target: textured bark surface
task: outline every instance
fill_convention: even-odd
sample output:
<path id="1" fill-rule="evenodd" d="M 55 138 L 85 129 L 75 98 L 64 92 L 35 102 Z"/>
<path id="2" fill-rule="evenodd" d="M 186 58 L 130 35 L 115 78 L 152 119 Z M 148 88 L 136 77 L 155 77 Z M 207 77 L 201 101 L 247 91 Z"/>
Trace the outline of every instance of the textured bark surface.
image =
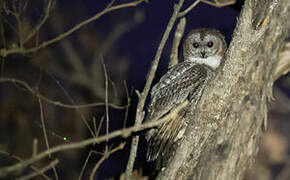
<path id="1" fill-rule="evenodd" d="M 191 123 L 186 130 L 184 139 L 179 144 L 173 157 L 171 157 L 167 166 L 162 169 L 158 176 L 158 179 L 197 179 L 204 180 L 219 179 L 223 180 L 228 179 L 242 179 L 247 168 L 250 167 L 258 150 L 259 139 L 263 128 L 263 123 L 267 118 L 267 102 L 272 96 L 273 72 L 278 60 L 278 54 L 284 44 L 284 40 L 289 28 L 285 22 L 289 21 L 290 13 L 290 0 L 246 0 L 235 30 L 232 41 L 228 50 L 226 63 L 222 70 L 206 89 L 204 94 L 195 112 L 192 112 L 188 117 Z"/>

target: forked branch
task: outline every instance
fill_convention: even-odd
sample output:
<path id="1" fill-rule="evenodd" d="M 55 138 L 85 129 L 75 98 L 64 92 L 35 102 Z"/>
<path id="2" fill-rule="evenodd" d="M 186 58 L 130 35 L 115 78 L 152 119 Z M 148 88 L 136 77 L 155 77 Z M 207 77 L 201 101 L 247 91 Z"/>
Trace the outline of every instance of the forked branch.
<path id="1" fill-rule="evenodd" d="M 9 49 L 4 48 L 0 49 L 0 56 L 5 57 L 11 54 L 20 53 L 20 54 L 24 54 L 33 53 L 39 50 L 52 44 L 65 38 L 74 32 L 78 30 L 88 24 L 103 16 L 103 15 L 116 10 L 129 7 L 133 7 L 136 6 L 145 1 L 146 0 L 139 0 L 131 2 L 120 4 L 121 5 L 110 6 L 104 9 L 104 10 L 89 18 L 76 25 L 72 28 L 63 33 L 56 37 L 52 39 L 45 41 L 40 44 L 36 46 L 31 48 L 27 48 L 27 49 L 23 47 L 22 46 Z"/>

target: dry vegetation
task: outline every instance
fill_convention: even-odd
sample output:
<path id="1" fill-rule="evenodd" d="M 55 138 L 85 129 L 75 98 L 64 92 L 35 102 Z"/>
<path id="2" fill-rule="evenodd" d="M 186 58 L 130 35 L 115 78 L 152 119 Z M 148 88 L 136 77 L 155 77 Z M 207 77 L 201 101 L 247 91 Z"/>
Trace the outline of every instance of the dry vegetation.
<path id="1" fill-rule="evenodd" d="M 206 3 L 213 6 L 220 7 L 230 5 L 236 1 L 200 0 L 195 1 L 189 6 L 184 8 L 184 0 L 179 0 L 174 6 L 172 13 L 152 62 L 143 91 L 139 91 L 128 86 L 125 80 L 128 75 L 130 57 L 118 56 L 114 44 L 126 33 L 146 20 L 144 12 L 136 7 L 146 4 L 147 0 L 123 1 L 112 1 L 105 4 L 94 14 L 89 16 L 81 2 L 72 9 L 62 9 L 55 0 L 38 1 L 34 0 L 2 0 L 0 4 L 0 56 L 1 60 L 0 87 L 0 178 L 39 179 L 97 179 L 101 164 L 114 154 L 126 147 L 131 148 L 126 167 L 121 178 L 127 179 L 142 178 L 142 173 L 133 170 L 140 136 L 134 136 L 142 130 L 157 126 L 165 121 L 141 124 L 144 117 L 145 103 L 156 72 L 163 49 L 170 35 L 174 37 L 169 66 L 177 64 L 178 49 L 186 23 L 186 16 L 198 3 Z M 257 159 L 257 165 L 246 173 L 246 179 L 257 179 L 264 176 L 269 180 L 274 178 L 281 180 L 289 178 L 290 166 L 289 150 L 290 134 L 290 104 L 289 97 L 290 77 L 286 76 L 278 80 L 282 75 L 287 74 L 290 68 L 289 41 L 281 51 L 280 60 L 274 73 L 273 78 L 278 81 L 274 89 L 275 101 L 271 104 L 269 112 L 269 126 L 262 138 L 260 152 Z M 108 14 L 110 15 L 112 30 L 104 36 L 104 32 L 92 24 Z M 279 171 L 274 171 L 273 167 L 278 164 L 282 166 Z M 132 96 L 137 96 L 137 102 L 132 102 Z M 173 33 L 174 25 L 178 23 L 178 27 Z M 116 155 L 121 156 L 128 153 L 122 152 Z M 133 126 L 128 127 L 128 122 L 134 124 Z M 265 18 L 262 24 L 269 21 Z M 112 177 L 108 172 L 106 177 Z"/>

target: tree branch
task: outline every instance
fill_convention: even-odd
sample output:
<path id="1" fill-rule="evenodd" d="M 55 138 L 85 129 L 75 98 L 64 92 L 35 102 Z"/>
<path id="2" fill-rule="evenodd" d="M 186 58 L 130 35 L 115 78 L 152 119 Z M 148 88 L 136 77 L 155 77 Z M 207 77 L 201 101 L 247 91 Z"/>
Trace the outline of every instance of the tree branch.
<path id="1" fill-rule="evenodd" d="M 34 171 L 35 171 L 36 174 L 41 176 L 47 180 L 52 180 L 51 178 L 44 174 L 45 173 L 40 171 L 42 170 L 32 165 L 29 167 Z M 1 149 L 0 148 L 0 153 L 8 156 L 18 161 L 22 162 L 23 160 L 23 159 L 13 154 L 9 154 L 11 153 L 5 151 Z"/>
<path id="2" fill-rule="evenodd" d="M 143 124 L 139 126 L 135 126 L 112 132 L 107 135 L 105 135 L 97 137 L 87 139 L 82 141 L 65 144 L 56 146 L 44 151 L 37 154 L 32 157 L 32 158 L 25 160 L 13 165 L 0 168 L 0 178 L 4 178 L 5 177 L 10 173 L 14 171 L 22 169 L 46 157 L 51 154 L 53 154 L 57 152 L 63 151 L 80 148 L 93 144 L 97 144 L 117 137 L 121 137 L 125 138 L 129 137 L 132 133 L 140 131 L 157 126 L 168 121 L 168 117 L 163 119 L 159 121 L 149 122 Z"/>
<path id="3" fill-rule="evenodd" d="M 216 7 L 222 7 L 234 4 L 236 3 L 236 0 L 212 0 L 215 2 L 213 2 L 210 0 L 201 0 L 202 2 L 210 5 Z"/>
<path id="4" fill-rule="evenodd" d="M 289 0 L 271 1 L 246 0 L 235 30 L 232 41 L 228 50 L 225 65 L 222 70 L 207 87 L 196 110 L 192 107 L 191 111 L 186 118 L 190 122 L 187 128 L 183 139 L 179 142 L 174 155 L 165 166 L 159 174 L 157 179 L 205 179 L 210 180 L 239 179 L 243 179 L 245 170 L 253 163 L 253 157 L 258 153 L 258 143 L 262 130 L 263 122 L 266 122 L 267 116 L 267 102 L 272 96 L 272 88 L 274 71 L 276 67 L 279 52 L 283 45 L 286 34 L 286 30 L 285 23 L 290 15 L 290 4 Z"/>
<path id="5" fill-rule="evenodd" d="M 186 20 L 187 19 L 183 18 L 179 21 L 179 25 L 178 23 L 177 28 L 174 35 L 174 39 L 173 41 L 172 48 L 170 56 L 169 64 L 168 66 L 169 68 L 177 64 L 178 62 L 178 48 L 180 44 L 181 40 L 181 39 L 183 36 L 183 35 L 185 28 L 186 24 Z"/>
<path id="6" fill-rule="evenodd" d="M 179 0 L 178 4 L 175 4 L 173 13 L 169 21 L 158 48 L 150 69 L 149 73 L 148 74 L 146 83 L 142 93 L 140 94 L 136 112 L 135 122 L 135 126 L 140 126 L 143 120 L 144 114 L 143 110 L 146 98 L 147 98 L 154 77 L 156 72 L 163 49 L 175 22 L 178 17 L 179 12 L 183 4 L 184 0 Z M 137 136 L 132 139 L 130 154 L 127 165 L 125 174 L 126 174 L 125 180 L 126 179 L 127 180 L 131 179 L 132 173 L 133 168 L 137 151 L 139 139 L 139 136 Z"/>
<path id="7" fill-rule="evenodd" d="M 40 29 L 46 21 L 48 18 L 49 17 L 52 4 L 52 0 L 48 0 L 47 5 L 44 11 L 45 11 L 43 17 L 40 21 L 33 29 L 29 35 L 27 35 L 27 36 L 24 40 L 23 42 L 24 44 L 30 40 L 31 38 L 35 36 L 35 35 Z"/>
<path id="8" fill-rule="evenodd" d="M 135 1 L 118 5 L 108 7 L 99 13 L 88 19 L 76 25 L 72 28 L 56 37 L 47 41 L 46 41 L 35 47 L 26 49 L 21 46 L 16 48 L 9 49 L 5 49 L 5 48 L 0 49 L 0 56 L 5 57 L 11 54 L 19 53 L 24 54 L 33 53 L 56 42 L 61 40 L 65 38 L 74 32 L 78 30 L 84 26 L 94 21 L 99 18 L 103 15 L 112 11 L 128 7 L 134 7 L 145 1 L 146 0 L 138 0 L 136 1 Z"/>
<path id="9" fill-rule="evenodd" d="M 201 0 L 195 0 L 197 1 L 193 1 L 195 2 L 191 4 L 193 5 L 191 5 L 185 10 L 181 12 L 179 12 L 178 17 L 183 17 L 184 16 L 189 12 L 195 7 L 198 5 Z"/>
<path id="10" fill-rule="evenodd" d="M 41 174 L 45 174 L 43 173 L 45 172 L 52 168 L 56 168 L 54 167 L 60 162 L 58 161 L 60 160 L 56 159 L 54 160 L 50 163 L 38 171 L 36 172 L 34 172 L 30 174 L 24 176 L 20 178 L 15 179 L 18 180 L 25 180 L 32 179 L 32 178 Z"/>
<path id="11" fill-rule="evenodd" d="M 22 86 L 23 87 L 38 98 L 50 104 L 66 108 L 78 109 L 79 108 L 86 108 L 100 106 L 105 106 L 105 103 L 102 102 L 96 103 L 83 104 L 79 105 L 67 104 L 61 103 L 63 102 L 56 101 L 49 99 L 43 95 L 38 92 L 35 91 L 29 84 L 24 81 L 18 79 L 10 78 L 0 78 L 0 83 L 5 83 L 9 82 L 10 83 L 14 83 Z M 109 103 L 108 104 L 109 106 L 116 109 L 124 109 L 128 106 L 126 105 L 122 106 Z"/>
<path id="12" fill-rule="evenodd" d="M 99 167 L 109 156 L 117 151 L 122 150 L 124 148 L 125 144 L 126 143 L 121 143 L 120 145 L 113 149 L 108 152 L 105 152 L 104 156 L 96 163 L 90 175 L 90 180 L 94 180 L 94 176 L 96 172 Z"/>

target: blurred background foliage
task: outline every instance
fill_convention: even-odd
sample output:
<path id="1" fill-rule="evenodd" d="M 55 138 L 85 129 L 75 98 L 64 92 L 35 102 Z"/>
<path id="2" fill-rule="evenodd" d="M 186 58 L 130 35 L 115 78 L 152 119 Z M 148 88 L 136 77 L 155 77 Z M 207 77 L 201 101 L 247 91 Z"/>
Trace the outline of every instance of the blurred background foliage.
<path id="1" fill-rule="evenodd" d="M 146 76 L 159 43 L 173 9 L 173 3 L 156 0 L 131 8 L 125 8 L 108 13 L 65 38 L 34 53 L 26 54 L 13 54 L 6 57 L 1 57 L 1 78 L 13 78 L 25 81 L 37 92 L 54 101 L 69 104 L 84 104 L 105 101 L 105 78 L 102 63 L 103 59 L 108 76 L 108 98 L 110 103 L 122 106 L 126 106 L 130 98 L 130 107 L 126 119 L 126 109 L 109 108 L 110 121 L 109 126 L 109 132 L 133 125 L 137 100 L 135 90 L 142 90 L 146 80 Z M 41 122 L 38 98 L 16 83 L 0 83 L 0 167 L 17 163 L 16 156 L 26 159 L 31 157 L 34 138 L 38 140 L 38 152 L 46 149 Z M 247 173 L 246 180 L 257 179 L 266 180 L 290 178 L 290 150 L 289 146 L 290 138 L 290 78 L 289 74 L 280 78 L 275 84 L 273 89 L 275 100 L 269 103 L 269 127 L 261 140 L 260 151 L 255 166 Z M 100 135 L 105 133 L 104 115 L 105 107 L 82 108 L 74 109 L 61 107 L 43 101 L 44 117 L 50 147 L 61 144 L 83 140 L 93 136 L 82 121 L 87 120 L 90 127 L 100 127 Z M 24 38 L 31 32 L 33 28 L 45 14 L 49 0 L 1 0 L 0 33 L 0 48 L 12 48 L 21 46 L 20 42 L 20 36 Z M 108 1 L 76 0 L 52 0 L 49 17 L 35 36 L 25 43 L 23 47 L 31 47 L 57 36 L 76 25 L 101 11 L 108 5 Z M 243 1 L 238 1 L 235 5 L 219 8 L 201 3 L 187 15 L 187 22 L 186 33 L 194 28 L 203 27 L 215 28 L 224 33 L 229 44 Z M 105 143 L 77 150 L 55 153 L 53 157 L 59 158 L 60 162 L 56 168 L 60 179 L 78 179 L 81 170 L 90 151 L 103 151 Z M 97 179 L 119 178 L 124 171 L 129 153 L 129 142 L 124 149 L 113 154 L 101 165 L 96 175 Z M 148 176 L 152 171 L 152 165 L 147 163 L 145 158 L 146 144 L 142 137 L 136 161 L 136 178 Z M 166 72 L 172 41 L 172 34 L 163 53 L 154 83 Z M 84 171 L 83 179 L 87 179 L 93 166 L 102 155 L 92 154 Z M 13 14 L 14 9 L 20 12 L 21 27 Z M 108 142 L 113 147 L 125 139 L 120 138 Z M 48 163 L 48 159 L 35 164 L 38 168 Z M 29 167 L 23 172 L 19 172 L 18 176 L 31 171 Z M 53 178 L 53 173 L 51 169 L 46 174 Z M 115 1 L 116 5 L 130 1 Z M 186 1 L 186 7 L 193 2 Z M 34 179 L 45 179 L 40 176 Z"/>

